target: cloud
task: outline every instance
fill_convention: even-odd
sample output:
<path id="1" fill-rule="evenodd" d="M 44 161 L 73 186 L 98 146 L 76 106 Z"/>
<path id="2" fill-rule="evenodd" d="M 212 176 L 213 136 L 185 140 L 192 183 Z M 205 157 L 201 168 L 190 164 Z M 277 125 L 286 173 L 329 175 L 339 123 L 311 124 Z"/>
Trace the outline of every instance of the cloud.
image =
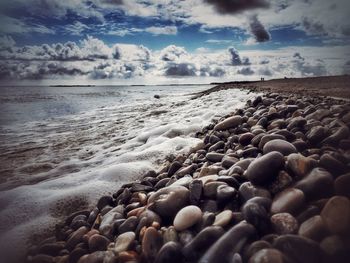
<path id="1" fill-rule="evenodd" d="M 188 56 L 188 54 L 184 48 L 183 47 L 179 47 L 174 45 L 170 45 L 162 50 L 160 54 L 160 56 L 161 60 L 166 61 L 175 61 L 181 58 L 181 57 Z"/>
<path id="2" fill-rule="evenodd" d="M 232 40 L 224 39 L 209 39 L 204 42 L 206 43 L 213 44 L 217 44 L 221 45 L 228 44 L 233 42 Z"/>
<path id="3" fill-rule="evenodd" d="M 196 69 L 194 64 L 190 63 L 178 63 L 180 64 L 174 63 L 169 63 L 166 68 L 165 71 L 165 75 L 168 76 L 196 76 Z"/>
<path id="4" fill-rule="evenodd" d="M 231 63 L 233 66 L 250 65 L 250 63 L 249 58 L 245 57 L 241 58 L 238 51 L 233 47 L 230 47 L 228 50 L 231 56 Z"/>
<path id="5" fill-rule="evenodd" d="M 269 2 L 265 0 L 238 0 L 234 1 L 228 0 L 205 0 L 203 1 L 207 3 L 213 5 L 218 12 L 224 14 L 234 14 L 242 12 L 247 10 L 259 8 L 264 8 L 269 7 Z"/>
<path id="6" fill-rule="evenodd" d="M 17 34 L 32 33 L 49 34 L 53 34 L 56 32 L 55 31 L 43 25 L 30 22 L 15 18 L 0 14 L 0 33 L 5 34 L 13 34 L 13 33 Z"/>
<path id="7" fill-rule="evenodd" d="M 172 26 L 156 27 L 152 26 L 145 29 L 145 32 L 152 33 L 150 34 L 157 35 L 176 35 L 177 33 L 177 28 L 176 26 Z"/>
<path id="8" fill-rule="evenodd" d="M 238 72 L 236 73 L 243 75 L 252 75 L 256 72 L 254 71 L 249 67 L 245 67 L 236 71 Z"/>
<path id="9" fill-rule="evenodd" d="M 252 34 L 253 34 L 256 41 L 260 43 L 261 42 L 265 42 L 270 40 L 271 38 L 269 33 L 261 23 L 258 19 L 256 15 L 254 16 L 252 16 L 250 20 L 250 30 Z"/>
<path id="10" fill-rule="evenodd" d="M 295 69 L 300 72 L 302 76 L 320 76 L 327 75 L 327 71 L 324 65 L 322 60 L 318 60 L 311 62 L 307 61 L 300 53 L 295 53 L 293 56 L 294 60 L 292 62 Z"/>
<path id="11" fill-rule="evenodd" d="M 79 21 L 75 21 L 73 24 L 65 26 L 65 32 L 70 34 L 73 35 L 80 35 L 85 31 L 89 29 L 89 26 L 88 26 L 84 24 Z"/>
<path id="12" fill-rule="evenodd" d="M 0 51 L 3 50 L 8 49 L 12 49 L 12 47 L 14 47 L 16 43 L 12 37 L 8 35 L 2 35 L 4 36 L 0 36 Z"/>

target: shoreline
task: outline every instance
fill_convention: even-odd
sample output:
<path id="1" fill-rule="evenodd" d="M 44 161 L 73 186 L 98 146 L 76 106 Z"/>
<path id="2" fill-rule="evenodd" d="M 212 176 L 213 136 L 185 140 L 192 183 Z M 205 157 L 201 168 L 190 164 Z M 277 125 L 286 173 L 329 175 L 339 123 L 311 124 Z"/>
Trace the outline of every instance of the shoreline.
<path id="1" fill-rule="evenodd" d="M 179 262 L 214 262 L 219 255 L 225 262 L 234 257 L 240 262 L 266 257 L 270 260 L 278 258 L 293 262 L 328 262 L 350 258 L 348 241 L 350 229 L 347 223 L 350 218 L 349 183 L 349 145 L 350 105 L 342 101 L 324 97 L 278 94 L 267 91 L 264 96 L 258 96 L 252 101 L 248 101 L 245 107 L 209 125 L 195 135 L 203 140 L 202 146 L 186 156 L 179 156 L 158 172 L 150 171 L 144 175 L 143 179 L 125 184 L 114 195 L 101 197 L 94 210 L 75 213 L 56 229 L 56 241 L 33 247 L 28 254 L 28 262 L 36 262 L 40 259 L 55 260 L 62 262 L 98 262 L 108 259 L 112 262 Z M 223 249 L 229 242 L 233 250 Z M 46 247 L 55 247 L 55 252 L 48 251 Z M 213 89 L 232 88 L 224 85 Z M 246 241 L 237 240 L 237 235 Z M 346 219 L 338 221 L 340 215 Z"/>

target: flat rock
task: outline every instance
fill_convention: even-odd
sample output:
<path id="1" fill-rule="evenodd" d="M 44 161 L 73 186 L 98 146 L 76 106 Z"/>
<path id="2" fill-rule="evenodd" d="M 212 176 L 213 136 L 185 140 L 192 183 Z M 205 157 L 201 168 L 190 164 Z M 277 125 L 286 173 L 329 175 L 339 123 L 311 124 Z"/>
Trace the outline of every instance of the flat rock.
<path id="1" fill-rule="evenodd" d="M 200 208 L 196 206 L 192 205 L 182 208 L 176 215 L 174 221 L 174 226 L 177 231 L 182 231 L 192 226 L 198 222 L 199 222 L 202 216 L 202 212 Z"/>
<path id="2" fill-rule="evenodd" d="M 238 126 L 242 123 L 242 117 L 238 115 L 236 115 L 228 118 L 222 121 L 215 125 L 214 130 L 224 130 L 237 127 Z"/>

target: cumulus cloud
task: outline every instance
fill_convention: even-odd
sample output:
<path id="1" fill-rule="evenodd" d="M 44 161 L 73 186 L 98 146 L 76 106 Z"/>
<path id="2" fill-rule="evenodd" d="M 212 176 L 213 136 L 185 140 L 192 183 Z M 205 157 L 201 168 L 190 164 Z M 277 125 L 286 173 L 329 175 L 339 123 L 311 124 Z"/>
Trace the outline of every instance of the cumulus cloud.
<path id="1" fill-rule="evenodd" d="M 228 50 L 231 56 L 231 63 L 233 66 L 250 65 L 250 63 L 249 58 L 245 57 L 241 58 L 238 51 L 233 47 L 230 47 Z"/>
<path id="2" fill-rule="evenodd" d="M 293 65 L 296 70 L 300 72 L 302 76 L 322 76 L 327 74 L 327 71 L 324 64 L 322 60 L 318 60 L 314 61 L 311 62 L 306 60 L 300 53 L 295 53 L 293 56 L 294 60 L 292 60 Z"/>
<path id="3" fill-rule="evenodd" d="M 245 67 L 243 68 L 242 68 L 238 70 L 237 71 L 238 74 L 245 75 L 253 75 L 255 72 L 249 67 Z"/>
<path id="4" fill-rule="evenodd" d="M 271 38 L 269 33 L 261 23 L 258 19 L 256 15 L 254 16 L 252 16 L 250 20 L 250 30 L 252 34 L 253 34 L 256 41 L 257 42 L 265 42 L 270 40 L 270 38 Z"/>
<path id="5" fill-rule="evenodd" d="M 162 50 L 160 54 L 160 56 L 161 60 L 166 61 L 174 61 L 180 59 L 181 57 L 185 57 L 189 55 L 183 47 L 179 47 L 174 45 L 170 45 Z"/>
<path id="6" fill-rule="evenodd" d="M 214 6 L 219 13 L 226 14 L 233 14 L 242 12 L 247 10 L 259 8 L 265 8 L 269 6 L 269 2 L 265 0 L 237 0 L 233 1 L 229 0 L 205 0 L 203 1 Z"/>
<path id="7" fill-rule="evenodd" d="M 171 26 L 157 27 L 153 26 L 145 29 L 145 31 L 154 35 L 176 35 L 177 33 L 177 27 L 175 26 Z"/>

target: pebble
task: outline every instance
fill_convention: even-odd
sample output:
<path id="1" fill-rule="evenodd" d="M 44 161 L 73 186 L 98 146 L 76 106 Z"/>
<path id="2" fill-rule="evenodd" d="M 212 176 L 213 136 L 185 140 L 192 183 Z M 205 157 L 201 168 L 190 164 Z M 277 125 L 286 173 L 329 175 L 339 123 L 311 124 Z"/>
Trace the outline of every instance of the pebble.
<path id="1" fill-rule="evenodd" d="M 287 139 L 282 135 L 276 134 L 266 134 L 268 135 L 264 135 L 260 140 L 258 146 L 258 148 L 262 150 L 265 144 L 270 141 L 273 140 L 278 139 L 283 140 Z"/>
<path id="2" fill-rule="evenodd" d="M 247 261 L 257 252 L 263 249 L 268 248 L 272 248 L 272 245 L 268 242 L 264 240 L 257 240 L 259 241 L 255 241 L 248 246 L 244 252 L 244 257 L 246 260 Z"/>
<path id="3" fill-rule="evenodd" d="M 266 189 L 261 187 L 257 187 L 253 185 L 253 184 L 249 182 L 244 182 L 246 183 L 241 184 L 238 191 L 240 199 L 243 201 L 241 202 L 245 202 L 254 197 L 258 197 L 256 196 L 270 198 L 271 196 L 270 192 Z"/>
<path id="4" fill-rule="evenodd" d="M 273 179 L 277 176 L 278 172 L 284 165 L 284 159 L 282 154 L 278 152 L 274 151 L 264 155 L 261 157 L 256 159 L 251 163 L 247 169 L 245 174 L 248 179 L 254 184 L 261 185 L 269 183 Z"/>
<path id="5" fill-rule="evenodd" d="M 188 189 L 182 186 L 171 186 L 160 189 L 149 197 L 148 201 L 149 209 L 155 212 L 159 215 L 166 218 L 171 218 L 183 207 L 188 204 L 189 200 L 189 196 L 190 194 Z"/>
<path id="6" fill-rule="evenodd" d="M 297 177 L 303 177 L 316 165 L 314 160 L 311 158 L 306 157 L 301 154 L 293 153 L 287 156 L 286 166 L 285 164 L 287 170 L 291 172 L 291 174 Z"/>
<path id="7" fill-rule="evenodd" d="M 227 184 L 223 182 L 219 182 L 217 181 L 215 182 L 209 182 L 205 184 L 204 183 L 203 189 L 203 193 L 204 197 L 210 198 L 212 199 L 216 198 L 217 192 L 217 188 L 220 186 L 227 186 Z"/>
<path id="8" fill-rule="evenodd" d="M 220 153 L 210 152 L 206 154 L 206 159 L 212 162 L 221 162 L 221 161 L 225 155 Z"/>
<path id="9" fill-rule="evenodd" d="M 275 232 L 280 235 L 291 234 L 293 234 L 297 232 L 299 227 L 298 222 L 295 217 L 288 213 L 279 213 L 272 215 L 270 220 L 271 220 L 272 227 Z"/>
<path id="10" fill-rule="evenodd" d="M 69 250 L 73 250 L 73 249 L 77 244 L 81 242 L 83 237 L 89 230 L 87 227 L 83 226 L 79 228 L 79 229 L 72 233 L 68 240 L 67 239 L 66 248 Z"/>
<path id="11" fill-rule="evenodd" d="M 237 190 L 234 188 L 230 186 L 226 185 L 220 185 L 217 187 L 216 196 L 217 200 L 220 201 L 232 200 L 237 193 Z"/>
<path id="12" fill-rule="evenodd" d="M 322 155 L 319 161 L 319 165 L 331 173 L 335 176 L 337 176 L 345 173 L 348 169 L 346 165 L 340 161 L 331 156 L 331 155 L 326 153 Z"/>
<path id="13" fill-rule="evenodd" d="M 156 257 L 154 263 L 174 263 L 181 262 L 183 256 L 181 250 L 181 245 L 178 243 L 171 241 L 163 245 Z"/>
<path id="14" fill-rule="evenodd" d="M 177 161 L 174 161 L 174 163 L 173 161 L 169 167 L 168 171 L 168 175 L 169 177 L 175 174 L 182 166 L 183 165 L 179 162 Z"/>
<path id="15" fill-rule="evenodd" d="M 94 234 L 96 235 L 93 235 L 89 238 L 88 243 L 89 249 L 91 252 L 100 251 L 106 250 L 108 245 L 110 242 L 110 240 L 103 236 L 98 234 Z"/>
<path id="16" fill-rule="evenodd" d="M 246 222 L 242 221 L 230 229 L 213 244 L 205 253 L 198 262 L 201 263 L 212 263 L 217 262 L 219 258 L 221 263 L 229 263 L 235 253 L 240 253 L 242 249 L 247 242 L 255 233 L 255 228 L 250 224 Z"/>
<path id="17" fill-rule="evenodd" d="M 271 205 L 271 213 L 273 214 L 282 213 L 286 212 L 287 213 L 293 214 L 299 210 L 301 209 L 305 202 L 305 199 L 304 194 L 301 190 L 294 188 L 288 188 L 283 191 L 277 194 L 274 198 Z"/>
<path id="18" fill-rule="evenodd" d="M 327 171 L 321 168 L 314 168 L 311 172 L 302 179 L 296 183 L 294 187 L 301 190 L 305 195 L 308 200 L 314 200 L 329 197 L 334 191 L 333 180 L 333 176 Z"/>
<path id="19" fill-rule="evenodd" d="M 285 259 L 283 255 L 279 250 L 271 248 L 265 248 L 258 251 L 249 259 L 248 263 L 284 263 L 285 261 Z"/>
<path id="20" fill-rule="evenodd" d="M 271 152 L 276 151 L 280 153 L 285 156 L 286 156 L 293 153 L 297 153 L 297 150 L 294 145 L 290 143 L 287 141 L 279 139 L 274 139 L 276 140 L 272 140 L 266 143 L 263 148 L 263 153 L 266 154 Z"/>
<path id="21" fill-rule="evenodd" d="M 317 262 L 321 262 L 322 253 L 320 247 L 318 243 L 310 239 L 296 235 L 283 235 L 278 237 L 274 240 L 273 247 L 281 251 L 286 257 L 291 259 L 293 263 L 294 262 L 303 263 Z"/>
<path id="22" fill-rule="evenodd" d="M 327 233 L 326 225 L 325 224 L 321 216 L 317 215 L 315 215 L 302 223 L 300 226 L 298 233 L 301 236 L 309 238 L 318 241 L 322 239 Z"/>
<path id="23" fill-rule="evenodd" d="M 115 242 L 115 245 L 113 249 L 116 253 L 120 253 L 120 252 L 128 250 L 128 249 L 130 245 L 135 239 L 135 237 L 136 237 L 134 232 L 130 231 L 131 232 L 126 232 L 118 236 Z"/>
<path id="24" fill-rule="evenodd" d="M 170 226 L 164 230 L 163 235 L 163 242 L 164 244 L 171 241 L 177 242 L 178 240 L 178 236 L 177 232 L 174 227 L 175 226 Z"/>
<path id="25" fill-rule="evenodd" d="M 142 252 L 145 258 L 151 262 L 153 262 L 157 255 L 159 250 L 161 247 L 163 242 L 162 237 L 158 231 L 153 227 L 148 227 L 145 232 L 142 239 Z"/>
<path id="26" fill-rule="evenodd" d="M 224 130 L 237 127 L 239 125 L 242 123 L 242 117 L 238 115 L 236 116 L 234 116 L 227 118 L 224 120 L 215 125 L 214 130 Z"/>
<path id="27" fill-rule="evenodd" d="M 321 212 L 321 216 L 327 227 L 330 232 L 334 234 L 340 234 L 349 233 L 350 227 L 350 202 L 348 198 L 341 196 L 335 196 L 328 200 L 328 201 L 324 207 Z"/>
<path id="28" fill-rule="evenodd" d="M 189 200 L 190 204 L 195 205 L 199 204 L 199 202 L 201 198 L 203 190 L 203 184 L 202 180 L 193 180 L 189 185 L 189 189 L 190 193 L 189 196 Z"/>
<path id="29" fill-rule="evenodd" d="M 336 179 L 334 183 L 335 191 L 337 195 L 341 195 L 350 198 L 350 173 L 349 173 L 342 175 L 337 178 Z"/>
<path id="30" fill-rule="evenodd" d="M 199 222 L 202 216 L 202 212 L 200 208 L 196 206 L 192 205 L 183 208 L 176 214 L 173 225 L 177 231 L 182 231 L 194 225 L 198 222 Z"/>
<path id="31" fill-rule="evenodd" d="M 233 214 L 231 210 L 225 210 L 216 215 L 215 220 L 213 224 L 215 226 L 219 226 L 224 227 L 230 223 L 233 217 Z"/>

